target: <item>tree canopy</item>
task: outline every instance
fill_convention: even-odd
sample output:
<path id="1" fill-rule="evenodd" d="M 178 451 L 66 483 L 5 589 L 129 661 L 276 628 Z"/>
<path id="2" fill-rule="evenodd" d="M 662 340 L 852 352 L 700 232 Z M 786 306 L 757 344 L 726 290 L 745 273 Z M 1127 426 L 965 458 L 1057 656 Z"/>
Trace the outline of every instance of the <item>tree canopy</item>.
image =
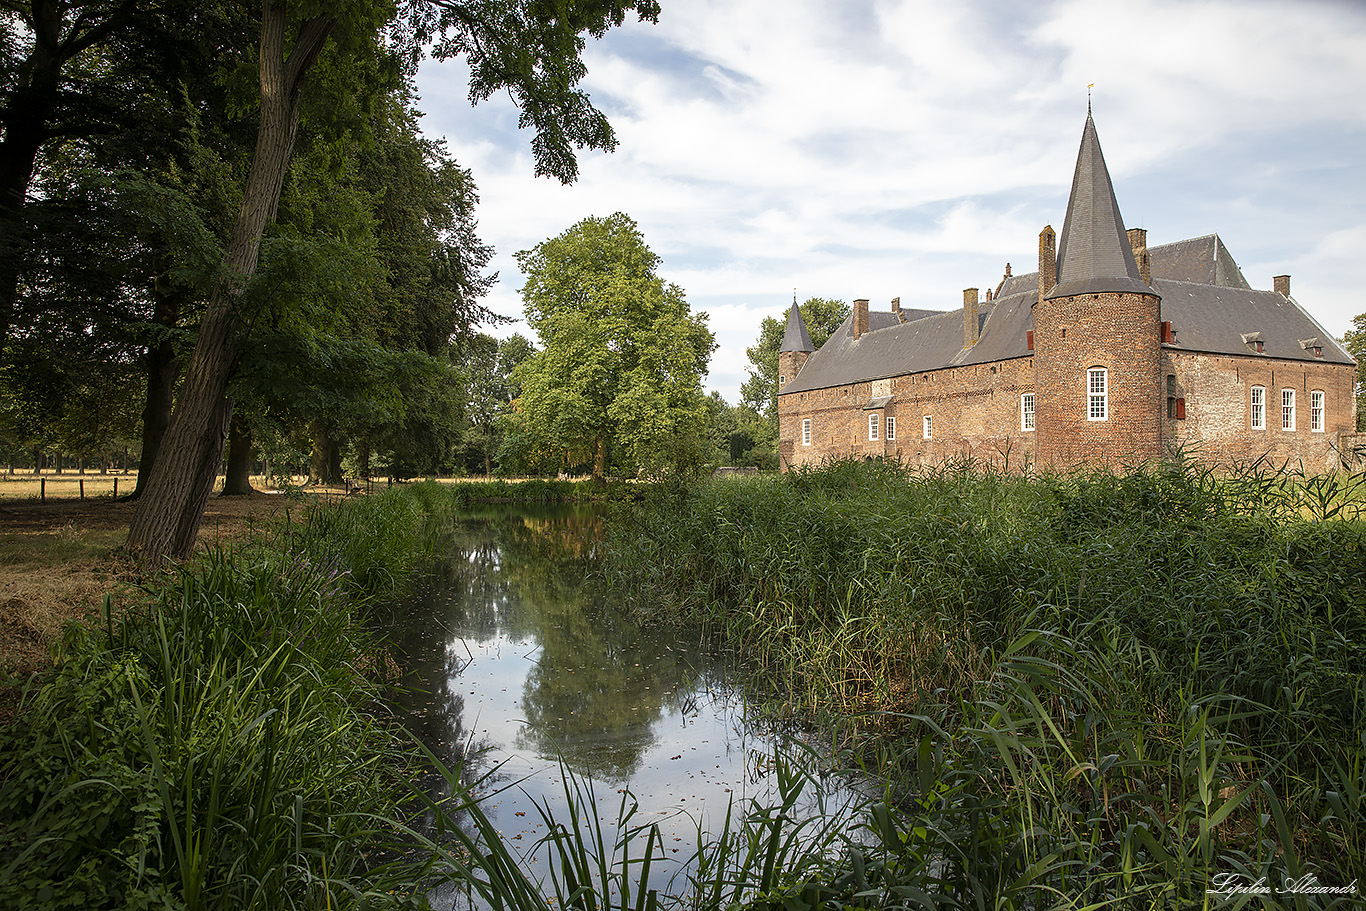
<path id="1" fill-rule="evenodd" d="M 741 403 L 750 407 L 763 418 L 754 429 L 756 447 L 773 455 L 776 463 L 777 439 L 777 400 L 779 373 L 779 355 L 787 320 L 767 317 L 761 323 L 759 336 L 755 344 L 747 349 L 749 378 L 741 384 Z M 816 350 L 820 348 L 849 315 L 849 306 L 842 301 L 813 297 L 798 306 Z"/>
<path id="2" fill-rule="evenodd" d="M 1366 313 L 1353 318 L 1354 328 L 1345 333 L 1343 341 L 1348 351 L 1358 362 L 1355 386 L 1357 413 L 1357 421 L 1356 428 L 1358 432 L 1366 432 Z"/>
<path id="3" fill-rule="evenodd" d="M 669 468 L 680 470 L 700 464 L 706 456 L 707 405 L 700 385 L 716 343 L 702 314 L 691 315 L 682 289 L 655 274 L 659 259 L 649 248 L 634 220 L 621 212 L 605 218 L 586 218 L 563 233 L 516 255 L 527 280 L 522 290 L 527 320 L 539 337 L 541 350 L 524 361 L 513 374 L 522 391 L 509 420 L 504 452 L 537 469 L 571 468 L 591 463 L 594 478 L 604 478 L 609 466 L 630 474 Z"/>

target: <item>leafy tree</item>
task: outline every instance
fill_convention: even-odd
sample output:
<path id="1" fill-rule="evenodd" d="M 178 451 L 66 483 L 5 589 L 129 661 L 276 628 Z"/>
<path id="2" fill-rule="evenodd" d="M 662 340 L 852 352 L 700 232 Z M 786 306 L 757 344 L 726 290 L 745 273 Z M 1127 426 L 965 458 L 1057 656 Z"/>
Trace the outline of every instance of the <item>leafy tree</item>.
<path id="1" fill-rule="evenodd" d="M 594 479 L 605 478 L 610 453 L 617 468 L 630 473 L 669 467 L 681 469 L 700 464 L 705 459 L 707 406 L 700 385 L 715 344 L 703 315 L 691 315 L 680 287 L 665 283 L 655 272 L 658 261 L 630 216 L 618 213 L 606 218 L 589 218 L 516 257 L 528 281 L 522 290 L 527 320 L 540 339 L 542 350 L 525 361 L 513 374 L 522 391 L 509 425 L 510 448 L 534 469 L 545 470 L 591 463 Z"/>
<path id="2" fill-rule="evenodd" d="M 501 341 L 479 333 L 462 346 L 459 357 L 463 366 L 467 425 L 464 433 L 462 468 L 466 471 L 492 475 L 494 456 L 498 453 L 502 440 L 500 418 L 507 413 L 518 392 L 513 383 L 513 370 L 536 351 L 530 342 L 518 333 Z"/>
<path id="3" fill-rule="evenodd" d="M 654 0 L 591 0 L 556 4 L 550 16 L 540 0 L 497 1 L 410 0 L 402 5 L 403 16 L 394 23 L 388 6 L 350 0 L 324 5 L 303 0 L 266 0 L 261 7 L 257 141 L 239 215 L 224 251 L 225 273 L 210 297 L 178 400 L 157 461 L 130 528 L 128 546 L 154 564 L 167 556 L 184 556 L 192 548 L 221 455 L 232 407 L 225 393 L 237 367 L 243 331 L 241 297 L 245 280 L 255 272 L 263 233 L 275 215 L 296 132 L 304 80 L 334 36 L 333 53 L 343 57 L 377 55 L 383 29 L 415 60 L 422 47 L 433 44 L 437 58 L 465 57 L 471 72 L 471 100 L 476 102 L 506 88 L 523 111 L 522 125 L 536 128 L 532 144 L 538 171 L 569 183 L 576 175 L 573 147 L 610 149 L 615 141 L 605 119 L 575 87 L 586 71 L 581 59 L 585 34 L 599 36 L 633 10 L 644 20 L 655 21 L 659 10 Z"/>
<path id="4" fill-rule="evenodd" d="M 1357 422 L 1356 428 L 1358 432 L 1366 432 L 1366 313 L 1353 318 L 1354 329 L 1345 333 L 1343 341 L 1348 351 L 1358 362 L 1355 386 Z"/>
<path id="5" fill-rule="evenodd" d="M 747 349 L 749 378 L 741 385 L 741 400 L 769 419 L 776 420 L 779 371 L 779 354 L 786 327 L 786 316 L 781 320 L 766 316 L 761 324 L 759 337 L 755 345 Z M 818 298 L 810 298 L 798 307 L 816 349 L 820 348 L 849 315 L 849 307 L 842 301 Z"/>
<path id="6" fill-rule="evenodd" d="M 762 419 L 751 428 L 755 451 L 771 455 L 775 466 L 777 450 L 777 398 L 779 374 L 779 354 L 786 326 L 786 315 L 782 320 L 767 316 L 761 324 L 759 337 L 754 346 L 747 349 L 749 378 L 741 384 L 741 402 L 755 411 Z M 820 298 L 810 298 L 798 306 L 815 348 L 819 349 L 848 316 L 849 309 L 845 302 Z"/>

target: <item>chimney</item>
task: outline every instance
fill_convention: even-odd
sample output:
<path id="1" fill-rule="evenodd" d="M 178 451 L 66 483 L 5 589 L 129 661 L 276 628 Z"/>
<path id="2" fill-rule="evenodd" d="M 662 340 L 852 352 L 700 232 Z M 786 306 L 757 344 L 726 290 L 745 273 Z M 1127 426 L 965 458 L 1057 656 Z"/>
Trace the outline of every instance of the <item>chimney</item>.
<path id="1" fill-rule="evenodd" d="M 1128 239 L 1134 258 L 1139 270 L 1141 280 L 1147 284 L 1151 285 L 1151 275 L 1150 258 L 1146 243 L 1146 229 L 1138 228 L 1131 228 L 1127 230 Z"/>
<path id="2" fill-rule="evenodd" d="M 968 288 L 963 291 L 964 349 L 969 348 L 976 344 L 979 338 L 979 327 L 977 307 L 979 300 L 979 292 L 977 288 Z"/>
<path id="3" fill-rule="evenodd" d="M 1038 270 L 1039 292 L 1039 302 L 1043 300 L 1045 296 L 1057 283 L 1056 235 L 1051 226 L 1045 226 L 1039 236 L 1039 266 Z"/>
<path id="4" fill-rule="evenodd" d="M 854 303 L 853 315 L 851 328 L 853 337 L 857 339 L 868 332 L 869 314 L 867 299 L 856 299 Z"/>
<path id="5" fill-rule="evenodd" d="M 1273 276 L 1274 291 L 1289 299 L 1290 295 L 1290 275 Z"/>
<path id="6" fill-rule="evenodd" d="M 891 304 L 891 311 L 897 318 L 899 323 L 905 323 L 905 316 L 901 310 L 901 302 L 899 296 L 892 299 Z"/>

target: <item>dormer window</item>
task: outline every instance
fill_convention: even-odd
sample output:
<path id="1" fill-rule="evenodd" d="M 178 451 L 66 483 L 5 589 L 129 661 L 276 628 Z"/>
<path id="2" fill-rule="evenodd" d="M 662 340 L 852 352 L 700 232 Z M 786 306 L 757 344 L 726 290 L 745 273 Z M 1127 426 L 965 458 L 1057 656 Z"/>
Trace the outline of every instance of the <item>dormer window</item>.
<path id="1" fill-rule="evenodd" d="M 1302 349 L 1312 352 L 1313 356 L 1320 358 L 1322 357 L 1322 344 L 1320 339 L 1316 337 L 1308 339 L 1301 339 L 1300 342 Z"/>
<path id="2" fill-rule="evenodd" d="M 1264 353 L 1264 341 L 1260 332 L 1242 333 L 1242 339 L 1245 344 L 1253 348 L 1256 353 Z"/>

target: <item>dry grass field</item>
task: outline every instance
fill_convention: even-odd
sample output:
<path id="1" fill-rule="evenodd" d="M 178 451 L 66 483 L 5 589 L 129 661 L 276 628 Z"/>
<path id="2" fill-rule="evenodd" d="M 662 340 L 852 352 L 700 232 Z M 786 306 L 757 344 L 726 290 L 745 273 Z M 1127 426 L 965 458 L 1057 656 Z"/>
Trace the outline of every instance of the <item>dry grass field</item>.
<path id="1" fill-rule="evenodd" d="M 132 490 L 137 479 L 131 475 L 84 476 L 86 499 L 79 499 L 79 476 L 67 474 L 61 476 L 45 475 L 46 499 L 39 500 L 39 480 L 30 475 L 0 478 L 0 719 L 9 717 L 26 681 L 50 665 L 65 623 L 99 618 L 105 594 L 111 595 L 116 605 L 132 597 L 138 568 L 121 550 L 135 504 L 112 498 L 114 477 L 118 478 L 120 495 Z M 247 497 L 210 498 L 200 532 L 201 547 L 227 543 L 298 503 L 273 491 L 262 491 Z M 339 491 L 319 490 L 307 493 L 310 498 L 339 496 Z M 260 488 L 264 480 L 252 479 Z"/>

